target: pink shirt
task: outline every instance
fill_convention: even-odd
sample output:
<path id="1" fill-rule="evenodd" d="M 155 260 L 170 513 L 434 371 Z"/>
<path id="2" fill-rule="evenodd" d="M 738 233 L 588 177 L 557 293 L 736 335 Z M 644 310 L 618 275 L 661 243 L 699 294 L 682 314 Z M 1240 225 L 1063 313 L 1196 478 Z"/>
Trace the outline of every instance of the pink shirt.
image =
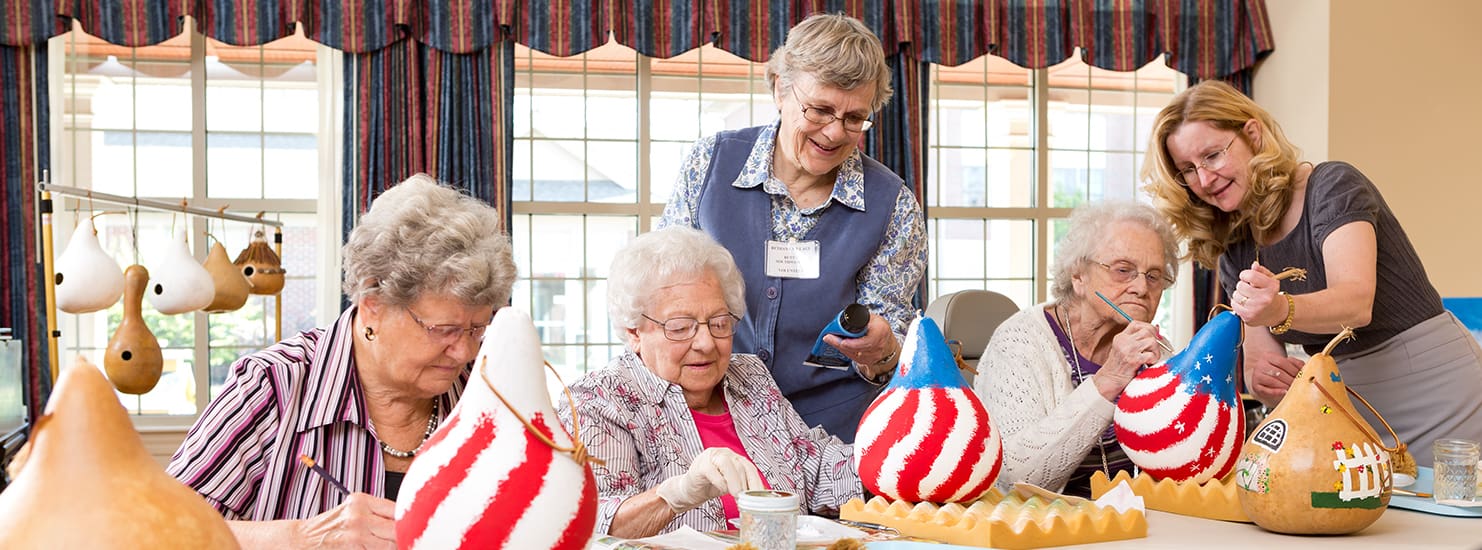
<path id="1" fill-rule="evenodd" d="M 718 447 L 727 448 L 746 458 L 750 461 L 751 457 L 747 453 L 737 433 L 728 410 L 718 415 L 709 415 L 690 409 L 700 440 L 704 448 Z M 722 495 L 721 500 L 726 520 L 737 520 L 740 515 L 734 499 L 731 495 Z M 758 474 L 767 488 L 771 488 L 765 477 L 759 470 Z"/>

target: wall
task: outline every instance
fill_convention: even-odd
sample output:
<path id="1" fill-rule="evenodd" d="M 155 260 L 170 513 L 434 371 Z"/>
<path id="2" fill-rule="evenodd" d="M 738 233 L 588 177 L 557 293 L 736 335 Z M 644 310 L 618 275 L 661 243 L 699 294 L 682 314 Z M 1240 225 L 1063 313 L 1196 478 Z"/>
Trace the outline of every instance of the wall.
<path id="1" fill-rule="evenodd" d="M 1482 81 L 1482 33 L 1475 32 L 1476 21 L 1482 20 L 1482 3 L 1465 0 L 1431 0 L 1419 3 L 1399 3 L 1382 0 L 1267 0 L 1277 48 L 1258 71 L 1254 93 L 1257 100 L 1268 106 L 1311 160 L 1340 159 L 1355 164 L 1378 185 L 1421 255 L 1430 277 L 1443 296 L 1482 296 L 1482 258 L 1477 238 L 1482 232 L 1467 228 L 1482 201 L 1482 186 L 1475 164 L 1480 161 L 1476 132 L 1482 125 L 1482 103 L 1476 100 Z"/>

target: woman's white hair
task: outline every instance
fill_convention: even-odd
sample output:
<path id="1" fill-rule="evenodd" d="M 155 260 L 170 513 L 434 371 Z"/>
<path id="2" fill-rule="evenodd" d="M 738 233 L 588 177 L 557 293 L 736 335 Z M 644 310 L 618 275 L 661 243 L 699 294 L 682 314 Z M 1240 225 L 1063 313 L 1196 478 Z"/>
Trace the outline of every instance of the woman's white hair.
<path id="1" fill-rule="evenodd" d="M 502 219 L 497 209 L 482 201 L 440 184 L 427 174 L 417 174 L 382 193 L 360 219 L 343 248 L 344 292 L 351 302 L 358 304 L 367 296 L 374 295 L 383 303 L 395 307 L 405 307 L 426 292 L 445 292 L 468 305 L 497 307 L 508 303 L 516 273 L 510 241 L 502 227 Z"/>
<path id="2" fill-rule="evenodd" d="M 1058 303 L 1074 300 L 1072 277 L 1081 273 L 1094 254 L 1107 239 L 1107 232 L 1111 226 L 1121 222 L 1132 222 L 1143 226 L 1157 234 L 1162 244 L 1164 260 L 1163 270 L 1170 279 L 1176 279 L 1178 262 L 1178 243 L 1165 219 L 1152 207 L 1143 203 L 1128 201 L 1107 201 L 1082 205 L 1073 211 L 1069 220 L 1069 230 L 1058 242 L 1052 270 L 1053 280 L 1050 293 Z"/>
<path id="3" fill-rule="evenodd" d="M 862 21 L 845 15 L 819 13 L 806 18 L 788 31 L 784 44 L 773 52 L 766 65 L 765 74 L 770 89 L 776 90 L 779 82 L 783 88 L 791 89 L 798 74 L 809 74 L 820 83 L 843 90 L 853 90 L 862 86 L 872 90 L 871 113 L 877 112 L 892 96 L 891 76 L 879 38 Z"/>
<path id="4" fill-rule="evenodd" d="M 610 268 L 607 293 L 609 314 L 614 328 L 628 341 L 627 330 L 637 328 L 645 311 L 652 305 L 653 295 L 663 288 L 700 279 L 707 274 L 714 275 L 720 284 L 727 307 L 738 318 L 746 315 L 745 282 L 729 251 L 703 232 L 687 227 L 672 226 L 639 235 L 616 254 Z"/>

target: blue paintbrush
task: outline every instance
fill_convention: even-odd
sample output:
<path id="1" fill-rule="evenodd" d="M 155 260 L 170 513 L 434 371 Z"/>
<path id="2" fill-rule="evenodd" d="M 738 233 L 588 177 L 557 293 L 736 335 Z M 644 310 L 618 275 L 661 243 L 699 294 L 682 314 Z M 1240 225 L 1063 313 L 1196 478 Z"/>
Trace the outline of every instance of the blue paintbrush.
<path id="1" fill-rule="evenodd" d="M 1101 293 L 1097 291 L 1094 293 L 1105 302 L 1109 306 L 1128 321 L 1130 322 L 1133 320 L 1129 315 Z M 1169 344 L 1164 341 L 1160 336 L 1157 340 L 1159 346 L 1170 354 L 1174 353 L 1174 351 Z"/>

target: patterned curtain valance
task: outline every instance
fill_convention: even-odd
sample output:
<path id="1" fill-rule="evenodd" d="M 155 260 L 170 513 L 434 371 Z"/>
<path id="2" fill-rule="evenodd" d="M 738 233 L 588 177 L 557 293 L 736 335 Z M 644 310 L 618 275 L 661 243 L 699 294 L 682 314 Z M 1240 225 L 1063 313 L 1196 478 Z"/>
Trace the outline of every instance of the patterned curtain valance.
<path id="1" fill-rule="evenodd" d="M 234 45 L 258 45 L 292 34 L 294 22 L 303 24 L 308 38 L 349 53 L 370 52 L 409 36 L 437 50 L 453 53 L 473 53 L 509 36 L 517 42 L 553 55 L 570 56 L 599 46 L 611 38 L 650 57 L 668 58 L 709 43 L 752 61 L 764 61 L 780 45 L 791 25 L 816 12 L 842 12 L 860 18 L 881 37 L 887 55 L 903 54 L 916 60 L 956 66 L 991 52 L 1024 67 L 1041 68 L 1066 60 L 1080 47 L 1086 63 L 1109 70 L 1132 71 L 1166 52 L 1174 69 L 1198 78 L 1220 78 L 1247 70 L 1274 47 L 1264 0 L 446 0 L 0 0 L 6 19 L 0 27 L 0 45 L 30 45 L 66 31 L 68 18 L 77 20 L 90 33 L 116 44 L 135 46 L 155 44 L 179 34 L 181 17 L 190 14 L 203 35 Z"/>

